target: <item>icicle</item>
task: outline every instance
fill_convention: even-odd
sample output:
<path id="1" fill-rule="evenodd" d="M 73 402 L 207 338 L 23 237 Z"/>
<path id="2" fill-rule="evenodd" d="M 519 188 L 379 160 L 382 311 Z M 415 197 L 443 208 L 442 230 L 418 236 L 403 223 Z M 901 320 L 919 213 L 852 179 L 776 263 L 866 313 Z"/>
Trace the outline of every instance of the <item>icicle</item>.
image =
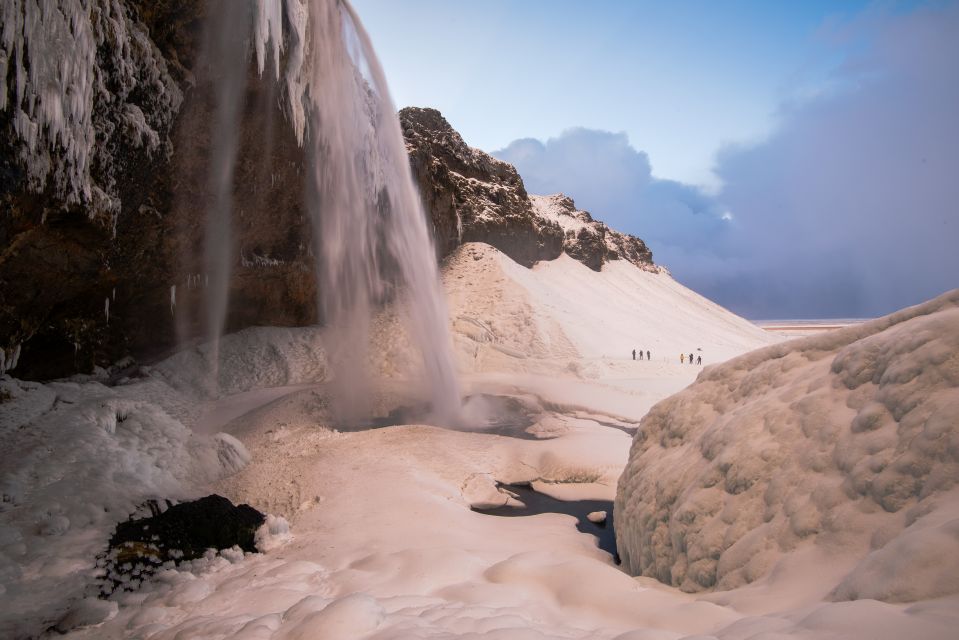
<path id="1" fill-rule="evenodd" d="M 176 285 L 171 285 L 170 290 L 170 305 L 171 315 L 175 315 L 174 314 L 176 303 Z"/>
<path id="2" fill-rule="evenodd" d="M 8 365 L 9 370 L 15 369 L 18 365 L 19 358 L 21 353 L 21 343 L 17 343 L 13 349 L 13 353 L 9 360 Z"/>
<path id="3" fill-rule="evenodd" d="M 110 297 L 106 297 L 104 305 L 104 311 L 106 322 L 109 325 L 110 315 Z"/>
<path id="4" fill-rule="evenodd" d="M 258 73 L 262 76 L 265 67 L 268 44 L 273 57 L 275 78 L 279 80 L 280 64 L 280 54 L 283 48 L 282 25 L 282 15 L 283 11 L 282 0 L 259 0 L 254 18 L 254 43 L 257 61 Z"/>

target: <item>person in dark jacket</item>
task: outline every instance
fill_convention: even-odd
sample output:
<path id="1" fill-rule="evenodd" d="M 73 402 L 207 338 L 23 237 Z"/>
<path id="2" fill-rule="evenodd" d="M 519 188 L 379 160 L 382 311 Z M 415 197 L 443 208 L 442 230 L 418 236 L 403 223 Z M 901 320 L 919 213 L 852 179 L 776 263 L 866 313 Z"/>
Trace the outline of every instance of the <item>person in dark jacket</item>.
<path id="1" fill-rule="evenodd" d="M 651 360 L 650 351 L 648 350 L 646 351 L 647 361 L 649 361 Z"/>
<path id="2" fill-rule="evenodd" d="M 636 351 L 634 348 L 632 351 L 632 358 L 635 362 L 636 358 Z"/>

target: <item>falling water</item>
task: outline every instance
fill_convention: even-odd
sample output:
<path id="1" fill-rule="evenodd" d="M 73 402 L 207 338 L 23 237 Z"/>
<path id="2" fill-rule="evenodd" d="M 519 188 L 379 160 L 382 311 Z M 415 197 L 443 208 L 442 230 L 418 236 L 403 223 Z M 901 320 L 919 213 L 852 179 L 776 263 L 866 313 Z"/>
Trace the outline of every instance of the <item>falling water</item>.
<path id="1" fill-rule="evenodd" d="M 206 333 L 211 349 L 208 355 L 211 370 L 210 390 L 215 396 L 219 390 L 219 343 L 227 315 L 229 284 L 233 255 L 232 227 L 231 223 L 232 209 L 233 178 L 239 144 L 238 123 L 243 99 L 246 74 L 245 65 L 236 61 L 245 61 L 247 41 L 243 34 L 250 15 L 241 7 L 221 3 L 207 46 L 212 63 L 218 70 L 215 119 L 212 134 L 209 187 L 213 199 L 207 214 L 204 247 L 204 270 L 212 282 L 205 290 L 206 316 Z"/>
<path id="2" fill-rule="evenodd" d="M 370 324 L 377 306 L 391 300 L 408 310 L 408 328 L 422 359 L 435 419 L 453 423 L 459 417 L 460 399 L 452 353 L 447 312 L 423 207 L 413 181 L 399 122 L 380 66 L 367 35 L 351 6 L 344 0 L 282 0 L 286 21 L 281 20 L 281 0 L 260 0 L 254 13 L 254 45 L 261 74 L 269 46 L 275 62 L 282 59 L 288 118 L 305 153 L 309 176 L 305 197 L 314 233 L 320 314 L 329 330 L 328 350 L 335 377 L 337 409 L 344 420 L 363 419 L 369 404 L 369 375 L 367 370 Z M 242 92 L 231 72 L 221 75 L 218 99 L 232 103 L 219 108 L 215 133 L 212 186 L 215 197 L 207 228 L 207 269 L 211 276 L 208 317 L 212 334 L 219 337 L 226 311 L 231 245 L 229 239 L 230 188 L 236 153 L 236 119 Z M 239 67 L 245 56 L 238 56 L 233 64 Z M 284 38 L 280 33 L 281 22 L 287 30 Z M 280 64 L 274 68 L 279 80 Z"/>

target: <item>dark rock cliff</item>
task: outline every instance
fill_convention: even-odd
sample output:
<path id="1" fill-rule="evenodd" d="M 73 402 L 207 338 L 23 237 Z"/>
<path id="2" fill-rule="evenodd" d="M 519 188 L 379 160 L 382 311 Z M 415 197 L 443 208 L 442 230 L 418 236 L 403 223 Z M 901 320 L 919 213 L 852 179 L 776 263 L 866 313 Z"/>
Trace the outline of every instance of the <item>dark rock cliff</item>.
<path id="1" fill-rule="evenodd" d="M 2 16 L 14 39 L 0 42 L 0 370 L 25 379 L 46 379 L 106 367 L 130 355 L 142 362 L 161 357 L 182 341 L 203 336 L 202 297 L 206 279 L 202 255 L 207 212 L 210 202 L 209 171 L 216 100 L 213 82 L 227 65 L 245 65 L 247 80 L 239 117 L 239 145 L 233 197 L 233 259 L 227 332 L 253 325 L 302 325 L 318 321 L 311 230 L 303 204 L 305 172 L 302 151 L 282 110 L 278 84 L 269 73 L 259 76 L 253 57 L 218 58 L 203 19 L 213 11 L 245 11 L 229 0 L 57 0 L 57 11 L 38 17 L 32 2 L 11 0 Z M 527 193 L 514 167 L 468 146 L 437 110 L 409 108 L 399 112 L 411 165 L 434 229 L 439 259 L 463 242 L 488 242 L 525 266 L 555 258 L 564 251 L 596 270 L 607 260 L 622 258 L 641 265 L 652 263 L 643 241 L 613 232 L 565 199 L 547 205 Z M 42 104 L 46 89 L 60 85 L 64 114 Z M 48 29 L 68 30 L 74 42 L 69 46 L 45 36 Z"/>
<path id="2" fill-rule="evenodd" d="M 588 212 L 577 210 L 572 200 L 565 196 L 531 196 L 527 194 L 522 179 L 513 166 L 467 145 L 438 110 L 427 108 L 406 107 L 399 112 L 414 175 L 434 226 L 438 254 L 441 259 L 461 243 L 475 241 L 487 243 L 499 249 L 519 263 L 529 266 L 540 260 L 553 260 L 563 251 L 596 271 L 608 260 L 624 259 L 642 267 L 652 265 L 652 253 L 639 238 L 611 230 L 604 224 L 593 219 Z"/>
<path id="3" fill-rule="evenodd" d="M 414 174 L 433 224 L 438 254 L 442 257 L 464 242 L 485 242 L 499 249 L 520 263 L 529 266 L 540 260 L 552 260 L 562 253 L 563 235 L 558 226 L 536 216 L 533 212 L 521 178 L 513 166 L 467 145 L 436 109 L 408 107 L 400 111 L 399 115 Z"/>

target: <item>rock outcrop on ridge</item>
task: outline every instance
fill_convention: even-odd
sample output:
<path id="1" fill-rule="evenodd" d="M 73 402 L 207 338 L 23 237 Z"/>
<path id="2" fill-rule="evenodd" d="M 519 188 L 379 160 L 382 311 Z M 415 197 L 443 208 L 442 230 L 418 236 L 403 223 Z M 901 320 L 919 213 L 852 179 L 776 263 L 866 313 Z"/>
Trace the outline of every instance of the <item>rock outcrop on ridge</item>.
<path id="1" fill-rule="evenodd" d="M 577 210 L 572 199 L 564 195 L 538 196 L 527 194 L 521 178 L 513 166 L 467 145 L 438 110 L 427 108 L 406 107 L 399 113 L 413 171 L 434 226 L 438 254 L 442 259 L 458 246 L 467 242 L 484 242 L 497 248 L 521 264 L 529 266 L 538 261 L 556 259 L 563 251 L 596 271 L 608 260 L 624 259 L 642 267 L 652 267 L 652 254 L 641 239 L 611 230 L 604 224 L 594 220 L 588 212 Z"/>
<path id="2" fill-rule="evenodd" d="M 206 213 L 211 206 L 210 159 L 215 155 L 216 79 L 228 70 L 247 75 L 238 116 L 237 159 L 234 172 L 230 301 L 226 323 L 228 333 L 253 325 L 298 326 L 318 322 L 312 229 L 302 203 L 306 177 L 303 154 L 278 98 L 283 89 L 270 73 L 258 74 L 256 58 L 211 48 L 206 17 L 216 11 L 246 12 L 227 0 L 96 0 L 87 4 L 78 0 L 8 1 L 0 11 L 4 39 L 0 44 L 0 354 L 0 370 L 23 379 L 47 379 L 104 368 L 129 356 L 139 361 L 155 360 L 181 343 L 204 335 L 203 298 L 208 276 L 203 256 Z M 652 261 L 643 241 L 613 232 L 568 201 L 543 209 L 528 195 L 514 167 L 468 146 L 437 110 L 409 108 L 400 113 L 413 171 L 432 223 L 439 259 L 464 242 L 485 241 L 526 266 L 567 253 L 597 270 L 606 260 L 622 258 L 644 266 Z M 241 26 L 253 18 L 245 14 L 236 18 Z M 64 38 L 46 38 L 47 31 L 61 33 Z M 71 65 L 49 64 L 70 57 Z M 568 228 L 567 209 L 577 228 Z"/>
<path id="3" fill-rule="evenodd" d="M 534 214 L 522 180 L 514 167 L 479 150 L 469 147 L 436 109 L 409 107 L 401 110 L 399 115 L 414 174 L 433 224 L 435 240 L 439 257 L 443 257 L 465 242 L 484 242 L 499 249 L 521 264 L 530 266 L 537 261 L 555 259 L 563 251 L 563 235 L 558 226 Z"/>
<path id="4" fill-rule="evenodd" d="M 564 234 L 563 249 L 570 256 L 595 270 L 600 270 L 602 265 L 610 260 L 624 259 L 642 268 L 653 267 L 652 253 L 641 239 L 610 229 L 606 224 L 594 220 L 588 212 L 576 209 L 574 201 L 563 193 L 549 196 L 529 196 L 534 212 L 541 218 L 559 225 Z"/>

